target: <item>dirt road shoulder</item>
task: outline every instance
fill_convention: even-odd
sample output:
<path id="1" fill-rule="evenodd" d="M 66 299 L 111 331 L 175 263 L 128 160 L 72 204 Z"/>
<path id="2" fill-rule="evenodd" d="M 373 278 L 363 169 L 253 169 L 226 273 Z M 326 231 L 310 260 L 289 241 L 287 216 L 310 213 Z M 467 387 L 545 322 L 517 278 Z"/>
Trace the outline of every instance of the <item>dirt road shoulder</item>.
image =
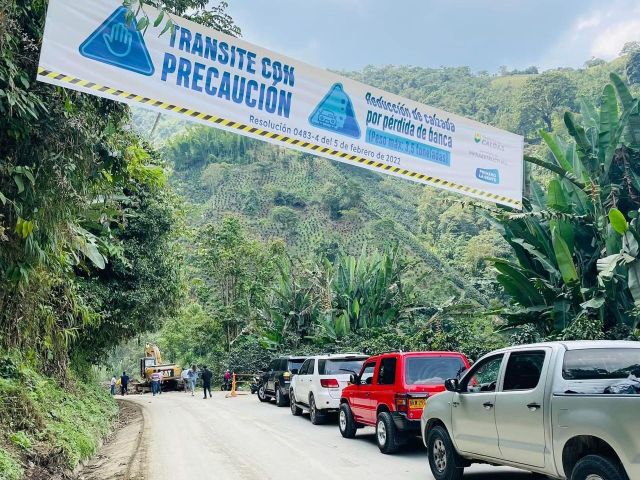
<path id="1" fill-rule="evenodd" d="M 97 456 L 88 463 L 77 475 L 77 480 L 113 480 L 117 479 L 134 480 L 146 480 L 148 443 L 145 427 L 148 422 L 145 417 L 144 409 L 139 405 L 125 399 L 118 399 L 120 410 L 120 417 L 114 434 L 103 446 Z"/>

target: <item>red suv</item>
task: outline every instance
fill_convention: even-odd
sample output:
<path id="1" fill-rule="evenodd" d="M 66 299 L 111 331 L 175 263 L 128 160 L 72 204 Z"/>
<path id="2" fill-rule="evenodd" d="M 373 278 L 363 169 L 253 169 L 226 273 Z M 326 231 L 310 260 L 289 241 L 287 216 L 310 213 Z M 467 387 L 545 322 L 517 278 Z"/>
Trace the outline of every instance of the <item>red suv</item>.
<path id="1" fill-rule="evenodd" d="M 420 418 L 429 396 L 444 391 L 444 383 L 446 379 L 459 377 L 470 365 L 468 360 L 463 354 L 451 352 L 410 352 L 406 353 L 387 353 L 373 356 L 366 360 L 359 374 L 352 374 L 350 384 L 342 390 L 339 420 L 339 429 L 344 438 L 353 438 L 359 428 L 366 426 L 375 426 L 377 443 L 382 453 L 393 453 L 413 435 L 420 435 Z"/>

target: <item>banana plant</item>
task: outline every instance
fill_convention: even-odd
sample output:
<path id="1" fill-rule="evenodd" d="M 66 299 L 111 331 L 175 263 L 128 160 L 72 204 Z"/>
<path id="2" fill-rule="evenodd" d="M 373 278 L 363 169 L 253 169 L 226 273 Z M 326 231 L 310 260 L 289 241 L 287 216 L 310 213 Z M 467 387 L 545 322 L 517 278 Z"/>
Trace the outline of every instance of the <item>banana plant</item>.
<path id="1" fill-rule="evenodd" d="M 553 177 L 545 188 L 533 180 L 521 213 L 500 212 L 494 216 L 495 224 L 513 249 L 514 261 L 493 259 L 498 281 L 514 302 L 503 311 L 507 329 L 526 324 L 534 324 L 542 337 L 558 338 L 576 319 L 587 317 L 601 321 L 605 331 L 623 325 L 630 330 L 638 327 L 636 306 L 640 300 L 640 260 L 638 256 L 639 235 L 636 226 L 640 204 L 640 114 L 638 104 L 623 81 L 613 73 L 608 84 L 603 90 L 599 108 L 586 101 L 582 102 L 580 116 L 567 112 L 563 118 L 572 141 L 566 143 L 560 138 L 544 131 L 539 132 L 550 152 L 549 160 L 525 157 L 528 162 L 538 165 L 553 173 Z"/>

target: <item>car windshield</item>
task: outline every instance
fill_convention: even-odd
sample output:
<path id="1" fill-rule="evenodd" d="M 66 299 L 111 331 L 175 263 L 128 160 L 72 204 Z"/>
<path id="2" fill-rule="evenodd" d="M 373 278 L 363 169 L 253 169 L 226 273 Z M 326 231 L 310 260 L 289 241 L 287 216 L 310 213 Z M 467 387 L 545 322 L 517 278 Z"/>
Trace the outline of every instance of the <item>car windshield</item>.
<path id="1" fill-rule="evenodd" d="M 356 359 L 348 359 L 345 358 L 341 359 L 333 359 L 319 360 L 319 375 L 330 375 L 349 374 L 349 371 L 359 373 L 366 358 Z"/>
<path id="2" fill-rule="evenodd" d="M 435 385 L 444 384 L 445 380 L 452 378 L 459 378 L 460 374 L 465 371 L 467 367 L 460 357 L 407 357 L 405 365 L 405 381 L 407 385 Z"/>
<path id="3" fill-rule="evenodd" d="M 628 378 L 631 374 L 640 378 L 640 348 L 600 349 L 592 349 L 570 350 L 565 353 L 563 368 L 563 378 L 569 380 L 612 379 L 621 379 Z"/>
<path id="4" fill-rule="evenodd" d="M 303 363 L 304 363 L 305 359 L 289 359 L 288 362 L 287 367 L 288 365 L 288 371 L 291 371 L 295 369 L 299 370 Z"/>

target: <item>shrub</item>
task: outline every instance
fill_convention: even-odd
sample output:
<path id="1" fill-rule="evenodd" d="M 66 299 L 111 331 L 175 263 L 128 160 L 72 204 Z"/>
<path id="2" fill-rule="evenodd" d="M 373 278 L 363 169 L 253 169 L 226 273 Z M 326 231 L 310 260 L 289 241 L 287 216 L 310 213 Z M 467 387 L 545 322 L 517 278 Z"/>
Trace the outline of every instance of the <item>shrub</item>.
<path id="1" fill-rule="evenodd" d="M 20 431 L 14 433 L 9 436 L 9 440 L 16 446 L 21 448 L 24 450 L 30 450 L 32 447 L 32 441 L 30 437 L 24 431 Z"/>

